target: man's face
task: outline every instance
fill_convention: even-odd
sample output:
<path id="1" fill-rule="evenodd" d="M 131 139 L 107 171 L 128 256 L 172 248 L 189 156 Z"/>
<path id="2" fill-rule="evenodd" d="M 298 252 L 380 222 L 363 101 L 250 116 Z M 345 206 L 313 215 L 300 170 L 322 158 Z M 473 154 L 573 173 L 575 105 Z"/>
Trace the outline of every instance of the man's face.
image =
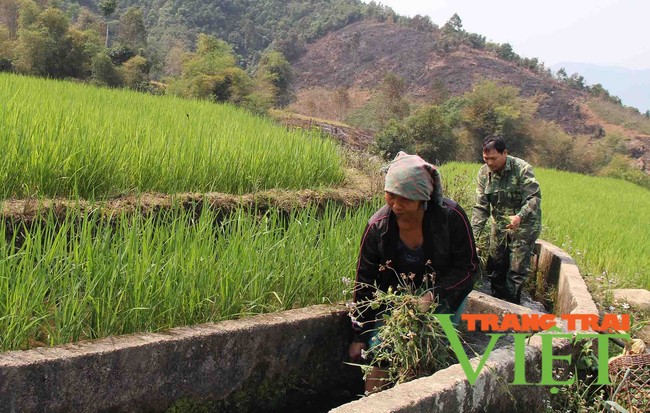
<path id="1" fill-rule="evenodd" d="M 488 151 L 483 151 L 483 158 L 489 169 L 493 172 L 498 172 L 502 170 L 505 165 L 507 157 L 507 150 L 504 150 L 503 153 L 499 153 L 496 149 L 492 149 Z"/>

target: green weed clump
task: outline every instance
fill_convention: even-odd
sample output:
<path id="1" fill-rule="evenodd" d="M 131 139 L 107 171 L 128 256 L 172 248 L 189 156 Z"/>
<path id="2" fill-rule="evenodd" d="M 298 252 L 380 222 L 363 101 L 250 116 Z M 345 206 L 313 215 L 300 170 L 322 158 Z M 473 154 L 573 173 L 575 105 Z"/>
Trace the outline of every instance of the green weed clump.
<path id="1" fill-rule="evenodd" d="M 359 241 L 365 223 L 373 211 L 373 206 L 361 208 L 358 212 L 345 214 L 338 206 L 328 206 L 323 213 L 313 207 L 289 214 L 279 210 L 271 210 L 259 216 L 239 209 L 224 218 L 204 207 L 198 220 L 189 212 L 179 209 L 159 216 L 143 217 L 139 215 L 102 218 L 97 215 L 81 216 L 72 213 L 61 223 L 50 215 L 44 224 L 14 232 L 3 223 L 0 227 L 0 350 L 22 349 L 135 332 L 157 331 L 173 327 L 222 320 L 316 304 L 343 301 L 346 293 L 340 287 L 341 276 L 353 277 Z"/>
<path id="2" fill-rule="evenodd" d="M 344 180 L 343 159 L 336 144 L 313 133 L 289 131 L 267 119 L 255 116 L 232 106 L 168 97 L 158 97 L 125 90 L 108 90 L 66 82 L 32 78 L 0 73 L 0 140 L 4 147 L 0 154 L 0 178 L 3 198 L 40 196 L 100 199 L 128 192 L 223 192 L 239 194 L 270 188 L 293 189 L 326 187 L 339 184 Z"/>
<path id="3" fill-rule="evenodd" d="M 380 389 L 432 374 L 455 363 L 454 354 L 435 312 L 439 303 L 433 302 L 425 304 L 422 298 L 428 295 L 432 297 L 435 281 L 435 272 L 431 269 L 430 273 L 424 275 L 422 284 L 417 286 L 414 282 L 415 274 L 397 274 L 388 261 L 385 265 L 381 265 L 379 271 L 393 271 L 399 283 L 396 289 L 389 287 L 388 291 L 375 290 L 372 298 L 367 301 L 348 304 L 350 316 L 354 323 L 358 323 L 359 315 L 371 309 L 378 311 L 376 320 L 365 321 L 373 324 L 371 331 L 370 348 L 362 351 L 362 358 L 368 360 L 368 364 L 360 365 L 366 380 L 374 367 L 385 371 L 384 383 Z M 355 288 L 365 288 L 362 284 Z"/>

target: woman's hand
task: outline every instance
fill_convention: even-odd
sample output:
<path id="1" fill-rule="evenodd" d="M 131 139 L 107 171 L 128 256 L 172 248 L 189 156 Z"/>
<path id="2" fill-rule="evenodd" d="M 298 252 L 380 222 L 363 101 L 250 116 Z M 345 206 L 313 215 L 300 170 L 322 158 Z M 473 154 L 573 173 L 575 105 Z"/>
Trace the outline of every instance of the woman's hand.
<path id="1" fill-rule="evenodd" d="M 367 344 L 363 342 L 352 342 L 349 348 L 349 355 L 350 361 L 354 362 L 358 362 L 361 358 L 362 350 L 364 350 L 367 348 Z"/>
<path id="2" fill-rule="evenodd" d="M 433 295 L 432 291 L 427 291 L 424 295 L 420 297 L 418 301 L 419 310 L 422 312 L 427 312 L 430 308 L 433 301 Z"/>

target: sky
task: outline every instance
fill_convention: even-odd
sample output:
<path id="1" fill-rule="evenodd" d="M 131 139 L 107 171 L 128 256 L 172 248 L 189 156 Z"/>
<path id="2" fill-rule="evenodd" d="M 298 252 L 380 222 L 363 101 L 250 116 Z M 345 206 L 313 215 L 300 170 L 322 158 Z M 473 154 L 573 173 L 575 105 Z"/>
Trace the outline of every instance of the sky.
<path id="1" fill-rule="evenodd" d="M 378 0 L 377 2 L 390 7 L 398 14 L 407 16 L 428 15 L 435 24 L 442 26 L 455 12 L 459 15 L 466 31 L 481 34 L 494 43 L 510 43 L 517 54 L 530 58 L 536 57 L 548 67 L 565 62 L 576 62 L 641 70 L 650 69 L 650 1 L 645 0 L 435 0 Z"/>

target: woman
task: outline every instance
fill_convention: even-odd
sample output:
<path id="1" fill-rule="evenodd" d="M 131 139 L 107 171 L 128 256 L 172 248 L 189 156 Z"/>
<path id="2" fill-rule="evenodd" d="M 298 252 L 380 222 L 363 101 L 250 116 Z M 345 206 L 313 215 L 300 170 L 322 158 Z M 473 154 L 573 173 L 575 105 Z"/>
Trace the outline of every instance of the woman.
<path id="1" fill-rule="evenodd" d="M 358 259 L 354 299 L 355 303 L 361 303 L 372 298 L 375 288 L 385 291 L 391 286 L 394 291 L 400 283 L 399 274 L 415 274 L 413 281 L 417 285 L 421 284 L 425 274 L 436 273 L 433 292 L 428 292 L 420 298 L 422 310 L 427 310 L 434 299 L 438 304 L 436 312 L 455 313 L 457 323 L 467 296 L 472 289 L 478 270 L 478 261 L 470 224 L 464 211 L 456 202 L 443 198 L 440 175 L 436 168 L 418 156 L 400 152 L 390 165 L 385 180 L 385 205 L 370 218 L 363 235 Z M 359 361 L 363 349 L 368 349 L 378 310 L 362 305 L 363 309 L 353 323 L 354 337 L 348 353 L 352 361 Z M 366 392 L 371 392 L 381 387 L 385 376 L 376 366 L 366 380 L 365 387 Z"/>

